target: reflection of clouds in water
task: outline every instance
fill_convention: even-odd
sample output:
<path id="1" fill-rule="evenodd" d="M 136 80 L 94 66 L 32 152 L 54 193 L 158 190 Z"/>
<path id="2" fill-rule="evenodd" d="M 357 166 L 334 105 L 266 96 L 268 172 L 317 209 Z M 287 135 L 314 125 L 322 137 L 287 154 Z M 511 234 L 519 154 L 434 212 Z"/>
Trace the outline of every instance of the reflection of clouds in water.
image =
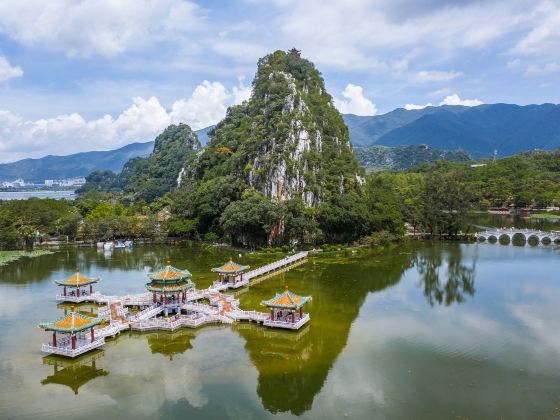
<path id="1" fill-rule="evenodd" d="M 243 351 L 244 341 L 231 331 L 222 330 L 201 330 L 192 341 L 193 347 L 182 354 L 176 354 L 171 361 L 166 354 L 154 354 L 146 355 L 148 348 L 145 335 L 117 341 L 111 348 L 111 358 L 115 363 L 108 367 L 112 378 L 107 378 L 106 383 L 95 388 L 96 392 L 110 395 L 116 404 L 122 405 L 124 401 L 128 413 L 145 416 L 149 413 L 155 413 L 164 402 L 175 402 L 185 399 L 192 407 L 199 408 L 209 403 L 209 396 L 204 393 L 204 385 L 210 383 L 225 383 L 247 377 L 246 372 L 242 373 L 242 366 L 248 367 L 247 363 L 242 363 L 247 357 Z M 252 380 L 252 392 L 254 393 L 254 380 Z M 138 363 L 139 359 L 147 363 Z"/>
<path id="2" fill-rule="evenodd" d="M 543 357 L 550 356 L 556 360 L 560 355 L 560 335 L 558 332 L 558 319 L 560 319 L 560 307 L 555 299 L 548 298 L 549 302 L 538 304 L 511 304 L 507 306 L 513 316 L 520 321 L 523 325 L 527 327 L 527 333 L 530 337 L 526 337 L 527 344 L 531 344 L 533 352 L 537 352 L 539 357 Z"/>
<path id="3" fill-rule="evenodd" d="M 12 317 L 16 315 L 22 311 L 26 306 L 29 306 L 30 301 L 26 299 L 22 298 L 22 288 L 12 287 L 2 287 L 0 294 L 0 318 Z"/>
<path id="4" fill-rule="evenodd" d="M 504 289 L 503 295 L 492 295 L 492 303 L 489 307 L 483 300 L 482 305 L 476 305 L 476 298 L 473 303 L 450 307 L 427 308 L 425 304 L 418 300 L 414 274 L 403 279 L 396 289 L 390 291 L 390 297 L 375 294 L 368 297 L 362 309 L 361 316 L 356 322 L 353 328 L 374 334 L 377 340 L 376 346 L 387 346 L 396 340 L 403 339 L 454 357 L 467 358 L 471 357 L 488 358 L 507 367 L 517 366 L 540 372 L 549 372 L 551 363 L 555 364 L 560 353 L 560 338 L 555 320 L 560 317 L 560 307 L 555 303 L 559 294 L 559 288 L 548 289 L 547 295 L 538 296 L 534 303 L 523 303 L 530 300 L 525 293 L 523 282 L 511 282 L 508 289 Z M 524 326 L 520 328 L 519 322 L 512 322 L 511 315 Z M 515 300 L 522 302 L 511 302 L 511 296 L 515 296 Z M 526 367 L 527 356 L 532 362 Z M 484 300 L 485 296 L 478 296 Z"/>

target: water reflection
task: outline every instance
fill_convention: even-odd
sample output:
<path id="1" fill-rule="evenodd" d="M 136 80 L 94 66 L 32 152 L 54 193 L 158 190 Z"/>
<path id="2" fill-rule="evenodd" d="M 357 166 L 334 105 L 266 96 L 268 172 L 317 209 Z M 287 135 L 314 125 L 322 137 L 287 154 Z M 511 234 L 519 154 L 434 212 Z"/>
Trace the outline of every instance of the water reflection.
<path id="1" fill-rule="evenodd" d="M 53 373 L 42 380 L 40 384 L 44 385 L 55 384 L 67 386 L 77 395 L 80 387 L 96 378 L 109 375 L 108 371 L 97 367 L 97 360 L 104 356 L 104 350 L 98 350 L 93 353 L 88 354 L 76 359 L 71 359 L 63 358 L 58 356 L 50 355 L 43 358 L 43 364 L 53 366 Z"/>
<path id="2" fill-rule="evenodd" d="M 404 271 L 412 265 L 412 254 L 404 252 L 393 252 L 390 259 L 373 256 L 367 260 L 356 258 L 318 257 L 312 269 L 299 270 L 289 273 L 292 278 L 298 274 L 303 277 L 297 292 L 314 296 L 309 311 L 312 317 L 311 324 L 300 333 L 264 330 L 256 327 L 248 327 L 238 328 L 239 334 L 247 340 L 245 347 L 253 363 L 259 372 L 257 392 L 265 409 L 271 413 L 285 412 L 300 415 L 311 409 L 315 397 L 321 390 L 336 360 L 346 346 L 351 327 L 354 322 L 367 295 L 372 292 L 379 292 L 398 283 Z M 353 278 L 347 278 L 348 265 L 352 265 Z M 253 295 L 249 294 L 244 296 L 248 298 Z"/>
<path id="3" fill-rule="evenodd" d="M 173 356 L 176 355 L 181 354 L 193 347 L 191 342 L 195 337 L 195 333 L 192 331 L 181 329 L 175 332 L 158 332 L 145 334 L 147 337 L 147 341 L 152 353 L 155 354 L 157 353 L 169 356 L 169 360 L 173 360 Z"/>
<path id="4" fill-rule="evenodd" d="M 455 246 L 447 246 L 447 252 L 443 252 L 441 248 L 436 246 L 424 249 L 416 253 L 415 260 L 415 265 L 420 277 L 422 284 L 424 295 L 431 306 L 444 304 L 446 306 L 456 303 L 459 304 L 464 302 L 466 296 L 473 297 L 475 293 L 475 280 L 476 258 L 473 261 L 471 267 L 462 263 L 461 247 L 457 245 Z M 441 275 L 445 265 L 446 269 L 442 280 Z"/>

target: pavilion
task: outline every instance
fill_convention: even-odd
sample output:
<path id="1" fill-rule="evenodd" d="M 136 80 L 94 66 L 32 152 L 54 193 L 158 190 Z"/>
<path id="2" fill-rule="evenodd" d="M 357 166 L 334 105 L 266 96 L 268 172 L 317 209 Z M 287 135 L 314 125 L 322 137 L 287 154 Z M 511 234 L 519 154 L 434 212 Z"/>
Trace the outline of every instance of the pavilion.
<path id="1" fill-rule="evenodd" d="M 287 285 L 285 290 L 282 294 L 277 294 L 271 299 L 261 302 L 261 305 L 266 306 L 270 309 L 270 317 L 263 322 L 263 326 L 292 329 L 296 330 L 300 328 L 310 320 L 309 314 L 303 312 L 303 305 L 312 300 L 311 296 L 300 296 L 289 291 Z"/>
<path id="2" fill-rule="evenodd" d="M 146 289 L 152 293 L 152 301 L 154 304 L 158 303 L 164 306 L 164 313 L 167 315 L 170 309 L 180 313 L 180 306 L 186 302 L 188 290 L 194 288 L 194 283 L 190 280 L 191 274 L 188 270 L 179 269 L 170 265 L 169 260 L 165 267 L 148 275 L 151 281 L 146 284 Z"/>
<path id="3" fill-rule="evenodd" d="M 99 282 L 101 278 L 89 278 L 81 275 L 77 269 L 75 275 L 65 280 L 55 281 L 55 284 L 63 287 L 63 294 L 56 296 L 57 300 L 67 302 L 72 302 L 77 303 L 94 300 L 93 284 Z"/>
<path id="4" fill-rule="evenodd" d="M 243 280 L 243 272 L 251 267 L 247 265 L 241 265 L 235 262 L 230 258 L 230 260 L 222 265 L 218 267 L 210 269 L 214 272 L 218 273 L 220 278 L 219 283 L 224 284 L 231 288 L 237 288 L 243 286 L 248 282 Z"/>
<path id="5" fill-rule="evenodd" d="M 71 357 L 75 357 L 93 349 L 100 347 L 105 343 L 104 337 L 98 338 L 95 337 L 94 326 L 101 324 L 101 319 L 86 316 L 74 311 L 74 306 L 70 313 L 53 322 L 40 324 L 39 327 L 47 331 L 52 331 L 52 342 L 47 343 L 42 345 L 42 352 Z M 58 337 L 57 334 L 62 334 L 62 337 Z"/>

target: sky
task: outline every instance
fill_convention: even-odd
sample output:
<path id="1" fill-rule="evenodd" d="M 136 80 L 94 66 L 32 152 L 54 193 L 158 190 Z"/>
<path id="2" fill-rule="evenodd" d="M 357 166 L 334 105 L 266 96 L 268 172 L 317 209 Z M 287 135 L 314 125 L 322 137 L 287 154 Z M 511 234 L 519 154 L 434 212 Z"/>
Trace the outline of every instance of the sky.
<path id="1" fill-rule="evenodd" d="M 560 91 L 560 0 L 233 0 L 227 1 L 153 0 L 0 0 L 0 163 L 50 154 L 64 155 L 81 151 L 114 149 L 132 142 L 153 140 L 168 124 L 186 122 L 195 130 L 217 123 L 225 114 L 227 107 L 249 98 L 258 58 L 278 49 L 298 48 L 320 71 L 339 111 L 361 115 L 383 114 L 399 107 L 414 109 L 429 105 L 478 105 L 484 103 L 559 103 Z"/>

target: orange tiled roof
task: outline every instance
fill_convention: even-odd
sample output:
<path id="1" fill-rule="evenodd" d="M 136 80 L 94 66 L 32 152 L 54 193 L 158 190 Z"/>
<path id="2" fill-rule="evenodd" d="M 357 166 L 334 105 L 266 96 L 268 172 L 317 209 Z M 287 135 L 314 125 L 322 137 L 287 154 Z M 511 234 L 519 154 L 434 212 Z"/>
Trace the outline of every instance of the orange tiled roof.
<path id="1" fill-rule="evenodd" d="M 191 273 L 187 270 L 182 270 L 168 264 L 165 268 L 149 274 L 149 278 L 153 280 L 170 281 L 175 281 L 185 279 L 191 276 Z"/>
<path id="2" fill-rule="evenodd" d="M 89 328 L 93 327 L 101 322 L 98 318 L 94 318 L 83 315 L 77 312 L 72 311 L 67 315 L 63 317 L 58 320 L 51 323 L 46 323 L 40 324 L 40 327 L 48 330 L 64 332 L 77 332 Z"/>
<path id="3" fill-rule="evenodd" d="M 235 262 L 230 259 L 230 260 L 221 266 L 220 267 L 212 268 L 211 271 L 221 273 L 238 273 L 246 270 L 251 267 L 249 266 L 244 266 L 239 264 Z"/>
<path id="4" fill-rule="evenodd" d="M 101 279 L 97 278 L 91 278 L 80 275 L 79 270 L 74 273 L 76 274 L 65 280 L 59 281 L 55 281 L 55 284 L 63 286 L 72 286 L 74 287 L 83 286 L 97 282 Z"/>
<path id="5" fill-rule="evenodd" d="M 194 285 L 191 281 L 187 279 L 186 281 L 172 282 L 173 283 L 167 282 L 152 282 L 145 285 L 149 291 L 158 292 L 172 292 L 181 291 L 193 287 Z"/>
<path id="6" fill-rule="evenodd" d="M 307 302 L 311 300 L 311 296 L 300 296 L 291 292 L 286 289 L 284 293 L 280 294 L 276 294 L 276 296 L 271 299 L 266 301 L 262 301 L 261 304 L 269 307 L 290 308 L 297 308 L 303 306 Z"/>

